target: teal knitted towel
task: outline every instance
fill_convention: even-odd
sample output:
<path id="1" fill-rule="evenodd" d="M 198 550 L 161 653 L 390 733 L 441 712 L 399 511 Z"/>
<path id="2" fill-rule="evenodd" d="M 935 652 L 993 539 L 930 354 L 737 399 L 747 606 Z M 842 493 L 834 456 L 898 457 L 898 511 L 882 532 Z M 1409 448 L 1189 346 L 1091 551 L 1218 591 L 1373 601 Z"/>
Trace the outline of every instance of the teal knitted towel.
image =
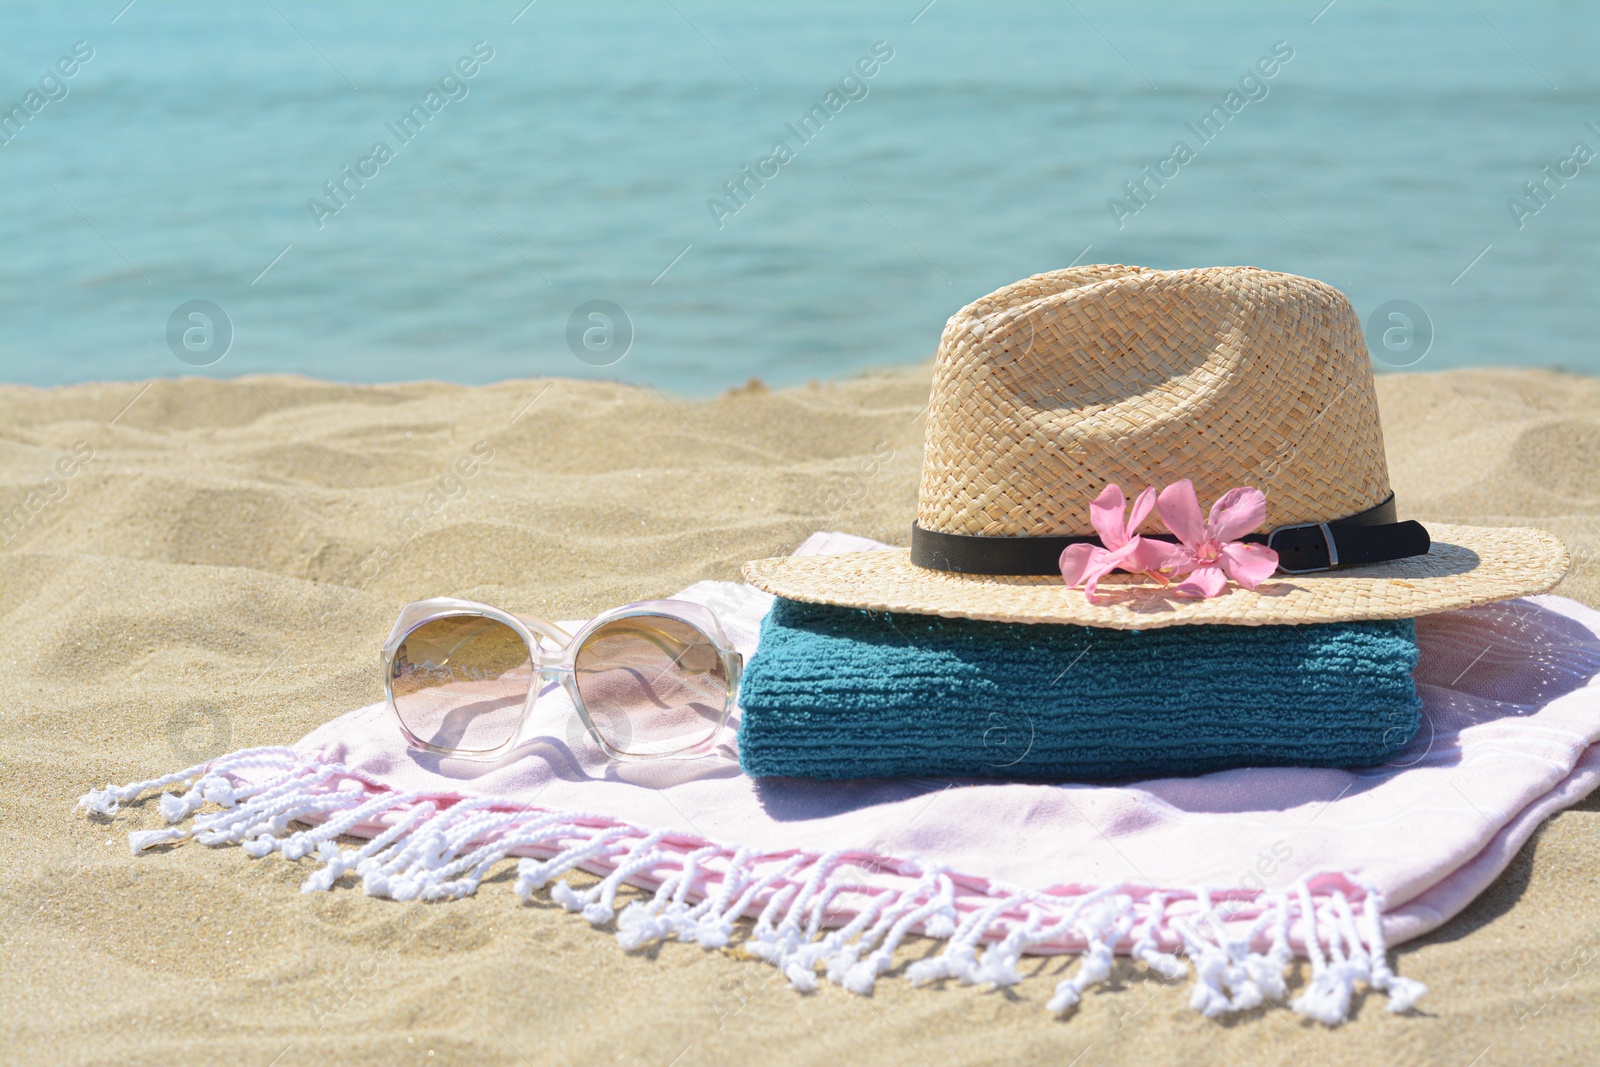
<path id="1" fill-rule="evenodd" d="M 752 777 L 789 776 L 823 779 L 930 776 L 1077 780 L 1197 774 L 1242 766 L 1356 766 L 1380 763 L 1402 748 L 1421 723 L 1421 703 L 1411 675 L 1419 654 L 1411 620 L 1280 626 L 1180 626 L 1140 632 L 1060 625 L 1007 624 L 806 604 L 779 598 L 762 623 L 759 646 L 743 677 L 738 741 L 742 768 Z"/>

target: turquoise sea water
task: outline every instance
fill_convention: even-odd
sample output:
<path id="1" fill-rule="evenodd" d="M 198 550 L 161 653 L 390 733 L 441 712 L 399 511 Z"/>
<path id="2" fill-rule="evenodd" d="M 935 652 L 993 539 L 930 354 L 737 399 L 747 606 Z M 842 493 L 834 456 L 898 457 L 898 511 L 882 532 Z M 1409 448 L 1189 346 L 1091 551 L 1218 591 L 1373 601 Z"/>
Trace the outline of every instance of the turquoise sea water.
<path id="1" fill-rule="evenodd" d="M 0 379 L 47 384 L 107 378 L 292 371 L 351 381 L 435 378 L 474 383 L 539 373 L 618 378 L 704 395 L 755 375 L 777 385 L 927 357 L 952 311 L 1012 279 L 1077 262 L 1130 262 L 1163 267 L 1245 263 L 1320 277 L 1349 293 L 1386 365 L 1434 368 L 1506 364 L 1600 372 L 1600 168 L 1574 146 L 1600 152 L 1600 4 L 1554 3 L 990 4 L 972 2 L 746 5 L 691 2 L 479 4 L 110 3 L 5 5 L 0 40 L 0 109 L 9 113 L 0 164 Z"/>

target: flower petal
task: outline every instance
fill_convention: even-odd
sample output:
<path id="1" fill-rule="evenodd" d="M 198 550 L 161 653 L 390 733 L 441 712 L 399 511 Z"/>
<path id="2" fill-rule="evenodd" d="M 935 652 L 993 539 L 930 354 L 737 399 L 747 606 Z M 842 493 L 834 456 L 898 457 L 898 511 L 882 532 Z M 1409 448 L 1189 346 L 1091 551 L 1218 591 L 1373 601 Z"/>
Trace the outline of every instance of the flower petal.
<path id="1" fill-rule="evenodd" d="M 1130 570 L 1171 576 L 1184 573 L 1193 566 L 1193 555 L 1183 546 L 1156 539 L 1136 536 L 1133 540 L 1138 542 L 1137 551 L 1129 557 L 1125 566 Z"/>
<path id="2" fill-rule="evenodd" d="M 1090 521 L 1107 549 L 1117 549 L 1127 542 L 1127 532 L 1124 524 L 1125 498 L 1123 492 L 1117 484 L 1113 483 L 1107 485 L 1090 505 Z"/>
<path id="3" fill-rule="evenodd" d="M 1208 528 L 1211 536 L 1219 542 L 1236 541 L 1243 536 L 1256 530 L 1264 523 L 1266 514 L 1266 498 L 1264 493 L 1252 487 L 1239 487 L 1229 491 L 1216 501 L 1210 510 Z"/>
<path id="4" fill-rule="evenodd" d="M 1158 496 L 1158 508 L 1161 518 L 1168 528 L 1181 542 L 1192 548 L 1197 548 L 1204 542 L 1207 532 L 1192 480 L 1184 479 L 1164 488 Z"/>
<path id="5" fill-rule="evenodd" d="M 1132 505 L 1127 522 L 1127 531 L 1130 536 L 1136 535 L 1138 529 L 1155 507 L 1157 493 L 1153 487 L 1148 487 L 1141 492 Z"/>
<path id="6" fill-rule="evenodd" d="M 1078 543 L 1067 546 L 1060 555 L 1059 566 L 1063 580 L 1068 587 L 1075 587 L 1083 583 L 1088 569 L 1093 565 L 1096 554 L 1104 553 L 1105 549 L 1086 543 Z"/>
<path id="7" fill-rule="evenodd" d="M 1115 565 L 1100 565 L 1092 568 L 1087 574 L 1084 589 L 1086 598 L 1090 604 L 1096 603 L 1096 593 L 1098 582 L 1101 578 L 1115 569 Z"/>
<path id="8" fill-rule="evenodd" d="M 1117 569 L 1116 564 L 1108 561 L 1103 558 L 1087 572 L 1084 590 L 1087 600 L 1091 603 L 1097 603 L 1095 596 L 1099 580 Z"/>
<path id="9" fill-rule="evenodd" d="M 1204 563 L 1191 570 L 1185 580 L 1172 590 L 1175 595 L 1208 598 L 1216 596 L 1222 592 L 1226 585 L 1227 577 L 1221 567 L 1214 563 Z"/>
<path id="10" fill-rule="evenodd" d="M 1095 593 L 1099 579 L 1119 568 L 1127 566 L 1126 560 L 1138 551 L 1139 545 L 1136 539 L 1115 550 L 1096 548 L 1083 577 L 1086 596 L 1090 603 L 1095 603 Z"/>
<path id="11" fill-rule="evenodd" d="M 1278 557 L 1276 552 L 1264 545 L 1240 542 L 1232 542 L 1222 546 L 1220 564 L 1226 575 L 1247 589 L 1254 589 L 1273 574 L 1278 566 Z"/>

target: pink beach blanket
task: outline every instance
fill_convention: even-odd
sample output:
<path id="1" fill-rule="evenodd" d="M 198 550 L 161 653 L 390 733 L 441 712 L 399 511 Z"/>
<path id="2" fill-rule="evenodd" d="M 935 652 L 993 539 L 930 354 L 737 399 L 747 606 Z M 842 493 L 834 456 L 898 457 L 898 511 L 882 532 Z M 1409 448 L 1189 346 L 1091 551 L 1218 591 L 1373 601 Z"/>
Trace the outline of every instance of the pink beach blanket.
<path id="1" fill-rule="evenodd" d="M 159 779 L 90 792 L 80 804 L 103 814 L 148 790 L 181 787 L 160 797 L 170 828 L 130 834 L 133 851 L 182 838 L 314 862 L 306 891 L 361 884 L 369 894 L 404 900 L 467 896 L 496 863 L 515 856 L 520 898 L 541 890 L 633 948 L 673 936 L 714 948 L 733 942 L 777 966 L 800 991 L 826 979 L 867 994 L 905 937 L 919 933 L 944 944 L 903 971 L 912 982 L 1017 983 L 1022 954 L 1078 953 L 1080 960 L 1058 984 L 1048 1006 L 1066 1012 L 1126 954 L 1170 979 L 1194 972 L 1192 1005 L 1211 1017 L 1277 999 L 1330 1026 L 1345 1019 L 1358 984 L 1387 992 L 1390 1011 L 1407 1010 L 1424 988 L 1391 972 L 1386 946 L 1422 935 L 1450 919 L 1494 879 L 1544 818 L 1582 799 L 1600 780 L 1600 613 L 1561 597 L 1545 596 L 1417 619 L 1424 725 L 1391 764 L 1355 770 L 1269 768 L 1111 785 L 1066 785 L 920 780 L 829 782 L 749 779 L 740 772 L 731 728 L 715 752 L 693 760 L 614 764 L 594 748 L 559 687 L 539 700 L 549 733 L 493 766 L 410 751 L 382 703 L 347 713 L 289 747 L 240 751 Z M 677 595 L 710 605 L 748 658 L 771 597 L 745 585 L 703 581 Z M 815 534 L 800 554 L 883 547 L 843 534 Z M 1283 975 L 1295 955 L 1311 961 L 1311 980 L 1292 999 Z M 578 890 L 562 877 L 579 867 L 602 879 Z M 616 895 L 624 882 L 647 891 L 622 907 Z"/>

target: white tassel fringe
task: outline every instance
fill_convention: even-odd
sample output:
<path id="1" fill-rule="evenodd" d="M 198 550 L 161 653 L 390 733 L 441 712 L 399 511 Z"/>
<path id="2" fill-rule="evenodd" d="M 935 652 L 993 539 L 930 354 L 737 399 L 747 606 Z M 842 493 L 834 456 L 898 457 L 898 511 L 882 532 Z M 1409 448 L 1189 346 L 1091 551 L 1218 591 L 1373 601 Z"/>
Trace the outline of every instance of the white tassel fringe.
<path id="1" fill-rule="evenodd" d="M 857 994 L 870 995 L 903 940 L 915 934 L 946 942 L 941 953 L 909 964 L 905 974 L 916 986 L 945 979 L 1004 988 L 1022 981 L 1021 956 L 1078 953 L 1078 967 L 1057 985 L 1047 1010 L 1067 1013 L 1110 974 L 1119 951 L 1171 981 L 1194 969 L 1193 1008 L 1212 1018 L 1288 999 L 1284 973 L 1298 951 L 1311 962 L 1311 981 L 1288 1007 L 1329 1027 L 1345 1022 L 1358 982 L 1387 995 L 1389 1012 L 1407 1012 L 1426 991 L 1424 984 L 1392 973 L 1382 933 L 1383 899 L 1374 887 L 1348 875 L 1307 879 L 1288 890 L 1253 894 L 1231 891 L 1214 907 L 1210 892 L 1109 885 L 1066 896 L 959 878 L 937 866 L 847 852 L 765 854 L 622 824 L 605 816 L 532 810 L 485 798 L 462 800 L 385 789 L 338 765 L 319 764 L 287 747 L 246 749 L 164 777 L 89 792 L 77 806 L 105 817 L 149 791 L 162 790 L 158 807 L 169 828 L 129 833 L 132 852 L 190 838 L 211 846 L 237 844 L 257 859 L 278 851 L 288 860 L 313 859 L 319 866 L 301 885 L 304 892 L 330 890 L 345 874 L 357 874 L 366 894 L 403 901 L 452 899 L 473 894 L 496 863 L 518 856 L 515 892 L 524 904 L 546 885 L 552 900 L 598 926 L 614 921 L 616 938 L 630 951 L 670 937 L 718 950 L 732 943 L 740 917 L 755 917 L 743 951 L 776 966 L 799 992 L 815 991 L 820 976 Z M 602 876 L 600 883 L 578 891 L 561 878 L 578 867 Z M 616 912 L 616 896 L 624 883 L 655 891 Z M 368 838 L 360 848 L 341 848 L 334 839 L 347 834 Z M 857 862 L 870 863 L 878 872 L 865 876 Z M 206 803 L 221 809 L 197 815 Z"/>

